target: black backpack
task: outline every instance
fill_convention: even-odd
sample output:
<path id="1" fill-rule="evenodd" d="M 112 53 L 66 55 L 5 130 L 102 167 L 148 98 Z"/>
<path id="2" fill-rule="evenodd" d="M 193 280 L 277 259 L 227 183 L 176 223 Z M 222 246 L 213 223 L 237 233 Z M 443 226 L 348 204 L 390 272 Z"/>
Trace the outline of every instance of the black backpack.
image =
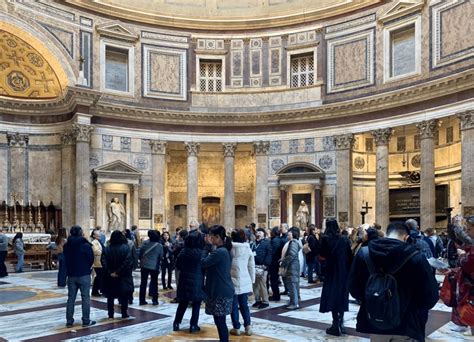
<path id="1" fill-rule="evenodd" d="M 397 281 L 393 275 L 399 271 L 418 251 L 413 252 L 403 260 L 401 264 L 391 270 L 384 271 L 376 268 L 370 258 L 368 247 L 362 247 L 361 251 L 369 270 L 370 274 L 369 278 L 366 284 L 365 293 L 365 303 L 367 316 L 372 326 L 380 330 L 390 330 L 399 326 L 401 322 L 401 313 L 400 300 L 398 292 Z"/>

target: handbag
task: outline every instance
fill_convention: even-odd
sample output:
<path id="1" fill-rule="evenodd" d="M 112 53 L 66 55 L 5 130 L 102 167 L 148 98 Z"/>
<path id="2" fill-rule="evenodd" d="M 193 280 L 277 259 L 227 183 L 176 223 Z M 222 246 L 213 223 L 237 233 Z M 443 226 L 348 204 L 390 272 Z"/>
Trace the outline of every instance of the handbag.
<path id="1" fill-rule="evenodd" d="M 456 296 L 457 283 L 457 279 L 459 274 L 460 268 L 454 268 L 447 272 L 444 279 L 440 292 L 440 297 L 444 304 L 449 307 L 456 307 L 457 303 Z"/>
<path id="2" fill-rule="evenodd" d="M 310 253 L 312 251 L 310 247 L 309 248 L 309 244 L 307 241 L 303 246 L 303 253 L 306 254 Z"/>

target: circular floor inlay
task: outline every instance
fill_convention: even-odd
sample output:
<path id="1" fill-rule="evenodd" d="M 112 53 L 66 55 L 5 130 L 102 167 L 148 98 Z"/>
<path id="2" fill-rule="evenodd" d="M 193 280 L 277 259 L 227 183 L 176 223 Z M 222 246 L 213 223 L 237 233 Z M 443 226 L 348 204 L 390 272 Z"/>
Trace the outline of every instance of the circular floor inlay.
<path id="1" fill-rule="evenodd" d="M 29 298 L 35 297 L 38 293 L 31 291 L 22 291 L 6 290 L 2 290 L 4 291 L 0 291 L 0 304 L 4 303 L 13 302 Z"/>

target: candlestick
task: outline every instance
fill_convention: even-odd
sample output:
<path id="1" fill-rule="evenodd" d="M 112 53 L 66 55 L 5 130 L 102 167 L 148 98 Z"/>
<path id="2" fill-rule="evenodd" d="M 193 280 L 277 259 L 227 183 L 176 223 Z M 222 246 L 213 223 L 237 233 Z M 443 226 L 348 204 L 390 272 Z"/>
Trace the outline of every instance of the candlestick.
<path id="1" fill-rule="evenodd" d="M 39 205 L 38 207 L 38 211 L 37 222 L 35 232 L 41 232 L 43 230 L 44 226 L 42 223 L 41 214 L 41 209 Z"/>
<path id="2" fill-rule="evenodd" d="M 17 232 L 19 227 L 19 223 L 17 213 L 16 202 L 15 200 L 13 204 L 14 210 L 13 227 L 15 232 Z"/>
<path id="3" fill-rule="evenodd" d="M 10 227 L 9 217 L 8 212 L 8 203 L 9 202 L 5 201 L 5 218 L 3 224 L 4 228 L 9 229 Z"/>
<path id="4" fill-rule="evenodd" d="M 33 219 L 33 215 L 31 203 L 30 201 L 29 212 L 29 214 L 28 227 L 31 232 L 34 232 L 35 226 Z"/>
<path id="5" fill-rule="evenodd" d="M 23 233 L 24 232 L 26 231 L 27 225 L 25 221 L 24 212 L 24 207 L 22 204 L 21 209 L 21 214 L 20 225 L 20 229 Z M 22 199 L 22 203 L 23 205 L 23 201 Z"/>

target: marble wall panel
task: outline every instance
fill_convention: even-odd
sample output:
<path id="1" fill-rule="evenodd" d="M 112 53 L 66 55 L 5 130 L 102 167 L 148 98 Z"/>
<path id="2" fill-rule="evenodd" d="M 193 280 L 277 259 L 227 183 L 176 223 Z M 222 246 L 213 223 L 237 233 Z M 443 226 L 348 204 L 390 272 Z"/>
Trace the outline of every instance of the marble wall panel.
<path id="1" fill-rule="evenodd" d="M 186 71 L 186 50 L 182 49 L 154 46 L 148 45 L 143 45 L 143 52 L 144 58 L 143 73 L 144 97 L 151 97 L 178 100 L 186 100 L 187 96 L 187 89 L 186 82 L 187 78 Z"/>
<path id="2" fill-rule="evenodd" d="M 376 191 L 375 187 L 372 182 L 358 182 L 353 185 L 353 213 L 354 211 L 353 222 L 355 227 L 359 226 L 362 222 L 362 219 L 360 213 L 362 206 L 368 202 L 369 207 L 372 207 L 365 216 L 365 223 L 371 223 L 375 222 L 375 201 Z"/>
<path id="3" fill-rule="evenodd" d="M 28 155 L 29 159 L 28 163 L 29 167 L 28 173 L 29 175 L 29 185 L 30 199 L 33 201 L 40 199 L 45 203 L 49 203 L 51 201 L 56 204 L 61 204 L 61 149 L 52 149 L 50 150 L 30 150 Z"/>
<path id="4" fill-rule="evenodd" d="M 366 78 L 367 68 L 367 60 L 366 39 L 360 39 L 358 40 L 341 45 L 335 46 L 334 51 L 335 75 L 335 85 L 340 85 L 346 83 L 356 82 Z"/>
<path id="5" fill-rule="evenodd" d="M 61 143 L 60 139 L 60 135 L 50 134 L 46 135 L 30 135 L 29 138 L 29 145 L 58 145 Z"/>

